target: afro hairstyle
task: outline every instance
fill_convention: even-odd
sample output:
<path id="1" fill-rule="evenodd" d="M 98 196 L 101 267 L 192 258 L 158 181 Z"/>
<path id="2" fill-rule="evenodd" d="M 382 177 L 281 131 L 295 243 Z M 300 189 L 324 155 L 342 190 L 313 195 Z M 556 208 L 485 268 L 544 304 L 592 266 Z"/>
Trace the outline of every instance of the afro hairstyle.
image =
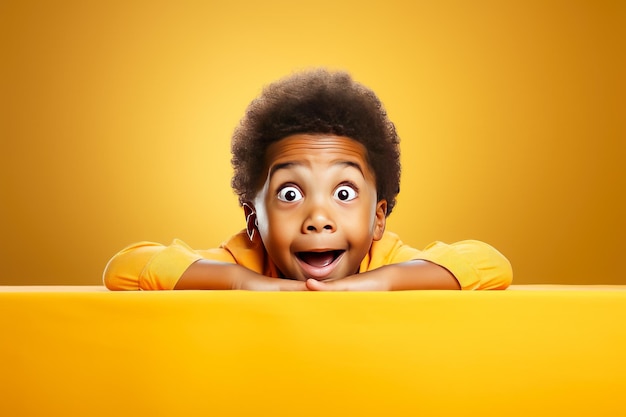
<path id="1" fill-rule="evenodd" d="M 233 134 L 231 143 L 233 174 L 232 186 L 239 199 L 240 204 L 254 199 L 260 187 L 259 180 L 264 173 L 267 148 L 273 143 L 294 134 L 331 135 L 348 137 L 361 143 L 366 149 L 367 161 L 375 175 L 378 200 L 387 200 L 387 216 L 391 213 L 396 203 L 396 197 L 399 192 L 400 166 L 399 138 L 394 125 L 389 119 L 381 102 L 372 90 L 354 81 L 348 73 L 340 71 L 334 72 L 324 69 L 316 69 L 296 73 L 266 86 L 260 95 L 250 103 L 243 118 Z"/>

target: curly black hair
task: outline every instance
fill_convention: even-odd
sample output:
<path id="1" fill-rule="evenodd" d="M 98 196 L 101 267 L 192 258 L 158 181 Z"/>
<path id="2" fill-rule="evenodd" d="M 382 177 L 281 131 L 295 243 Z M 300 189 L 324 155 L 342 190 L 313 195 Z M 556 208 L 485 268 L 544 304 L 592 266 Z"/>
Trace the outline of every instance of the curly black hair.
<path id="1" fill-rule="evenodd" d="M 325 69 L 316 69 L 296 73 L 266 86 L 259 97 L 252 101 L 239 125 L 234 131 L 231 148 L 233 157 L 231 161 L 234 171 L 232 186 L 239 199 L 240 204 L 254 199 L 259 187 L 259 178 L 263 175 L 266 151 L 272 143 L 294 134 L 328 134 L 348 137 L 362 143 L 367 151 L 367 161 L 375 175 L 378 200 L 387 200 L 387 216 L 391 213 L 396 203 L 396 197 L 399 192 L 400 166 L 399 138 L 394 125 L 389 119 L 381 102 L 372 90 L 356 82 L 345 72 L 332 72 Z"/>

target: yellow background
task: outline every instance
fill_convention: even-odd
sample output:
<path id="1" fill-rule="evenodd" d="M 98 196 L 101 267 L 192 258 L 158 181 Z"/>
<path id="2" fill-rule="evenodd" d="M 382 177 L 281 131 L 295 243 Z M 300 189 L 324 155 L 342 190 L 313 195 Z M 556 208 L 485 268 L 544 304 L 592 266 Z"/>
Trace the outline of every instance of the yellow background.
<path id="1" fill-rule="evenodd" d="M 198 248 L 214 247 L 243 226 L 243 215 L 230 188 L 229 137 L 251 99 L 268 83 L 295 70 L 318 65 L 347 70 L 378 93 L 401 134 L 403 158 L 402 193 L 388 226 L 417 248 L 435 240 L 451 241 L 474 238 L 493 244 L 513 262 L 515 283 L 626 283 L 623 262 L 625 223 L 626 10 L 622 1 L 323 1 L 298 3 L 291 1 L 24 1 L 0 1 L 1 68 L 0 101 L 0 284 L 99 284 L 104 264 L 119 248 L 141 239 L 169 243 L 175 236 Z"/>

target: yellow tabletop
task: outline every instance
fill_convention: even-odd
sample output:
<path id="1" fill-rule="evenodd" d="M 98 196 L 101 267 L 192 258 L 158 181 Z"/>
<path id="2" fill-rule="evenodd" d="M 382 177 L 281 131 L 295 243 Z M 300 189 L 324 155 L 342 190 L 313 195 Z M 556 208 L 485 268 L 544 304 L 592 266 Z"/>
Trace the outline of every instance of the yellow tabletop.
<path id="1" fill-rule="evenodd" d="M 562 415 L 567 416 L 626 415 L 626 324 L 626 288 L 617 286 L 571 287 L 514 286 L 511 290 L 490 292 L 418 291 L 386 293 L 266 293 L 239 291 L 109 292 L 101 287 L 0 287 L 0 361 L 0 416 L 124 416 L 231 416 L 434 416 L 453 415 L 514 416 Z"/>

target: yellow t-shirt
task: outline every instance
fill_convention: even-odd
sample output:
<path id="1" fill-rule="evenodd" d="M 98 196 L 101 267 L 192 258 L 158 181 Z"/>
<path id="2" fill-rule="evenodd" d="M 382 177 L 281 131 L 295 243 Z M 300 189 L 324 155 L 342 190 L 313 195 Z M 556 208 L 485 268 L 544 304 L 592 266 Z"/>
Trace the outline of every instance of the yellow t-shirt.
<path id="1" fill-rule="evenodd" d="M 203 259 L 239 264 L 258 273 L 271 277 L 280 278 L 279 272 L 262 245 L 250 242 L 245 231 L 241 231 L 217 248 L 205 250 L 194 250 L 180 240 L 175 240 L 168 246 L 150 242 L 140 242 L 123 249 L 110 260 L 104 271 L 104 283 L 110 290 L 172 290 L 181 276 L 190 265 L 198 260 Z M 464 290 L 489 289 L 506 289 L 512 280 L 512 269 L 508 260 L 492 246 L 476 240 L 467 240 L 451 244 L 434 242 L 421 251 L 405 244 L 393 233 L 385 232 L 381 240 L 373 242 L 369 252 L 362 261 L 359 272 L 365 272 L 387 265 L 420 259 L 432 262 L 445 268 L 453 274 Z"/>

